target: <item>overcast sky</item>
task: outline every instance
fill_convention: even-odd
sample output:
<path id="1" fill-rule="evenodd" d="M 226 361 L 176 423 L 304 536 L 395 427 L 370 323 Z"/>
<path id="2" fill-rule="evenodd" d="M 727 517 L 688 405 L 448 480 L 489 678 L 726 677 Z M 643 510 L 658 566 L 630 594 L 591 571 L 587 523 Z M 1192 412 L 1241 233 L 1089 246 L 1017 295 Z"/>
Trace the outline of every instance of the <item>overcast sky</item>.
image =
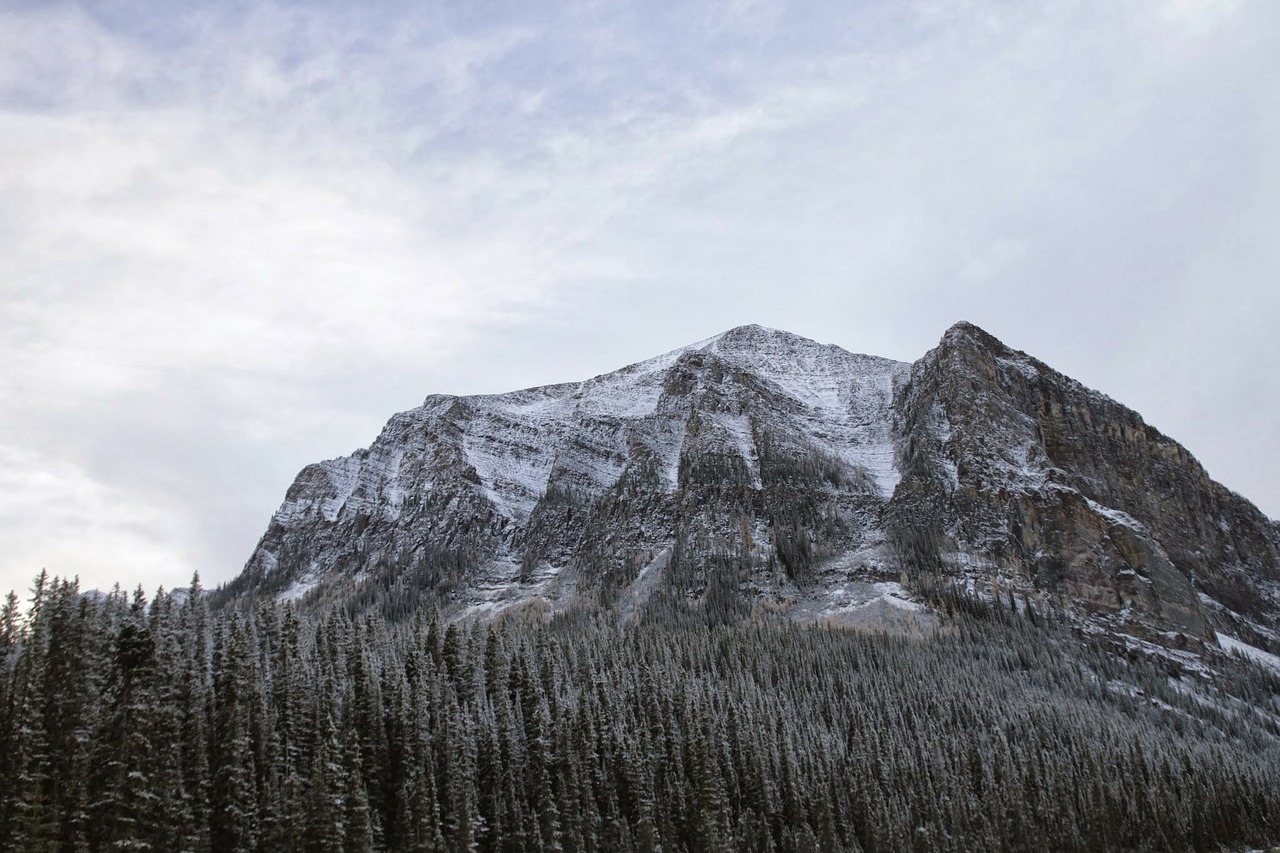
<path id="1" fill-rule="evenodd" d="M 1215 477 L 1280 517 L 1280 345 L 1280 2 L 1250 2 L 700 2 L 164 3 L 9 3 L 0 12 L 0 588 L 25 590 L 40 567 L 91 586 L 185 585 L 196 568 L 210 586 L 237 573 L 301 466 L 369 445 L 386 419 L 434 392 L 479 393 L 585 378 L 752 321 L 852 349 L 911 361 L 933 346 L 949 324 L 964 318 L 1131 406 L 1189 448 Z"/>

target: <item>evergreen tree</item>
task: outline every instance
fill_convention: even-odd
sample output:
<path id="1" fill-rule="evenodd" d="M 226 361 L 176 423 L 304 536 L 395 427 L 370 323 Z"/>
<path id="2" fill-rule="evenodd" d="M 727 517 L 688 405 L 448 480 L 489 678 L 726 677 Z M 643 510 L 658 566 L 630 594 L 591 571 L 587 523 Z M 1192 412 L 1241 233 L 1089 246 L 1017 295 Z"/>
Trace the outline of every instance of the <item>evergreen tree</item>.
<path id="1" fill-rule="evenodd" d="M 1044 606 L 1031 617 L 941 588 L 937 594 L 954 615 L 950 631 L 917 640 L 760 620 L 701 619 L 693 606 L 671 599 L 619 630 L 607 613 L 570 613 L 544 621 L 467 624 L 423 613 L 406 624 L 266 602 L 251 610 L 210 612 L 196 580 L 183 601 L 168 594 L 83 596 L 76 583 L 38 577 L 24 619 L 13 595 L 0 614 L 0 842 L 2 850 L 557 850 L 1001 850 L 1242 849 L 1274 842 L 1280 811 L 1280 679 L 1242 661 L 1223 668 L 1213 681 L 1172 675 L 1155 661 L 1124 657 L 1071 632 Z"/>
<path id="2" fill-rule="evenodd" d="M 213 850 L 246 853 L 256 848 L 259 836 L 259 807 L 258 770 L 254 745 L 254 714 L 260 710 L 258 701 L 260 685 L 252 628 L 246 617 L 238 617 L 220 631 L 215 655 L 214 688 L 215 701 L 211 768 L 210 839 Z"/>

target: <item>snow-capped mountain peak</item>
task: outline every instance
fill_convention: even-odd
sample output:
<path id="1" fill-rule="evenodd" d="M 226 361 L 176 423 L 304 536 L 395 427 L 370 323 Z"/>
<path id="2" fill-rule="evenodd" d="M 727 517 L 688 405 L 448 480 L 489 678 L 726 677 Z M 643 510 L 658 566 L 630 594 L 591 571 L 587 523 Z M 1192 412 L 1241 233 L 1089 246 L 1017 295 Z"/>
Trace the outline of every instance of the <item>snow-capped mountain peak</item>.
<path id="1" fill-rule="evenodd" d="M 320 597 L 367 583 L 433 596 L 464 613 L 543 602 L 559 608 L 587 598 L 627 612 L 660 593 L 695 602 L 721 595 L 821 618 L 844 619 L 870 605 L 850 589 L 881 590 L 870 597 L 899 614 L 910 604 L 898 582 L 922 590 L 941 580 L 993 597 L 1015 590 L 1066 607 L 1087 622 L 1159 642 L 1202 642 L 1223 626 L 1262 649 L 1279 650 L 1280 543 L 1276 527 L 1248 502 L 1210 480 L 1190 454 L 1124 407 L 1003 344 L 973 324 L 957 323 L 914 365 L 854 352 L 751 324 L 584 381 L 469 397 L 431 395 L 419 408 L 394 415 L 369 449 L 303 469 L 230 594 L 265 593 Z"/>

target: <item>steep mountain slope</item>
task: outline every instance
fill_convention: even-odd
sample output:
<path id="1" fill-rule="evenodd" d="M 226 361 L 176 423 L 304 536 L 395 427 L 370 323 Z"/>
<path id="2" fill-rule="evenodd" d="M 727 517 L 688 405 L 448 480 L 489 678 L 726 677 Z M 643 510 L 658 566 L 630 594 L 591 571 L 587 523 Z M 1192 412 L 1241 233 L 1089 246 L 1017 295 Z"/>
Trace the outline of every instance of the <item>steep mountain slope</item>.
<path id="1" fill-rule="evenodd" d="M 244 585 L 294 595 L 311 586 L 390 568 L 398 577 L 454 590 L 458 601 L 474 605 L 590 591 L 617 591 L 641 579 L 641 595 L 665 572 L 695 594 L 706 586 L 708 557 L 742 564 L 762 588 L 802 578 L 818 557 L 846 550 L 850 543 L 880 543 L 878 512 L 898 482 L 892 408 L 895 383 L 907 377 L 908 365 L 824 346 L 787 333 L 748 326 L 584 382 L 474 398 L 431 396 L 420 408 L 394 416 L 369 450 L 308 467 L 299 476 L 245 569 Z"/>
<path id="2" fill-rule="evenodd" d="M 896 405 L 904 446 L 904 479 L 892 503 L 900 538 L 916 545 L 915 565 L 926 565 L 936 556 L 942 573 L 958 573 L 991 587 L 1031 587 L 1113 627 L 1160 642 L 1208 638 L 1210 626 L 1248 634 L 1251 642 L 1274 646 L 1277 608 L 1280 603 L 1280 558 L 1276 525 L 1240 496 L 1213 481 L 1185 449 L 1144 422 L 1137 413 L 1006 346 L 975 326 L 961 323 L 949 330 L 939 346 L 916 363 Z"/>
<path id="3" fill-rule="evenodd" d="M 1169 646 L 1197 646 L 1221 628 L 1255 646 L 1279 651 L 1280 537 L 1276 525 L 1245 500 L 1212 481 L 1186 450 L 1144 423 L 1139 415 L 962 322 L 914 365 L 853 353 L 778 331 L 750 325 L 590 380 L 496 395 L 428 398 L 422 407 L 394 416 L 370 449 L 303 469 L 241 575 L 224 593 L 407 601 L 430 593 L 460 612 L 589 602 L 626 611 L 678 601 L 731 613 L 769 607 L 801 617 L 927 625 L 928 619 L 897 582 L 923 593 L 941 583 L 964 583 L 978 594 L 1053 604 L 1090 626 Z"/>

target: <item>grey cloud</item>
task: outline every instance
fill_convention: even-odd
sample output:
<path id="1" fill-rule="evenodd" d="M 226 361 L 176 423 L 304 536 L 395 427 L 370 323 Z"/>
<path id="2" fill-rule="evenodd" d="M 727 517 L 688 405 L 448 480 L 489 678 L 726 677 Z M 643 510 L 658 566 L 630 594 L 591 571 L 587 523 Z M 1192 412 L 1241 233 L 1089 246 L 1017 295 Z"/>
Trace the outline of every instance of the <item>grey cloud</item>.
<path id="1" fill-rule="evenodd" d="M 142 2 L 108 16 L 74 7 L 30 7 L 0 25 L 0 224 L 0 380 L 0 450 L 10 462 L 0 537 L 12 544 L 0 565 L 0 585 L 23 586 L 34 571 L 103 568 L 90 584 L 232 576 L 301 464 L 366 445 L 387 416 L 433 391 L 474 393 L 587 377 L 745 322 L 760 322 L 847 347 L 908 360 L 922 354 L 951 322 L 965 317 L 1139 410 L 1274 516 L 1280 513 L 1277 464 L 1268 440 L 1280 424 L 1275 358 L 1280 91 L 1270 70 L 1280 47 L 1279 13 L 1268 3 L 1053 4 L 1049 7 L 952 3 L 856 5 L 706 4 L 683 17 L 609 3 L 480 14 L 472 6 L 356 11 L 346 5 L 205 6 L 165 24 Z"/>

